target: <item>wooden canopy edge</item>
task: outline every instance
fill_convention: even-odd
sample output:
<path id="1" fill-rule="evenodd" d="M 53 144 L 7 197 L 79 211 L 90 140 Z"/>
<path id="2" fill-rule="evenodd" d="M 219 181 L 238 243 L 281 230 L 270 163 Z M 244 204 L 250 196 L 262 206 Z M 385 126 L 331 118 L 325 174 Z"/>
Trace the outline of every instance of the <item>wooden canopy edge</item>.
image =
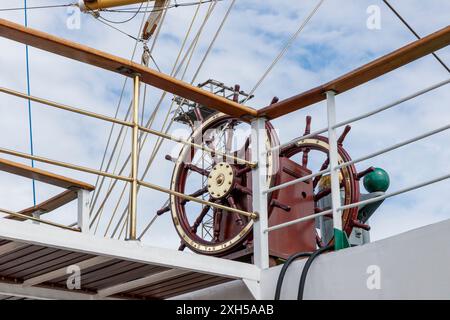
<path id="1" fill-rule="evenodd" d="M 72 188 L 92 191 L 96 188 L 89 184 L 76 180 L 52 173 L 41 169 L 35 168 L 15 162 L 4 159 L 0 159 L 0 171 L 2 171 L 21 176 L 27 178 L 32 179 L 49 184 L 63 188 L 68 189 Z"/>
<path id="2" fill-rule="evenodd" d="M 0 19 L 0 36 L 29 45 L 36 48 L 85 63 L 130 77 L 134 77 L 135 74 L 139 74 L 142 82 L 171 93 L 232 116 L 240 117 L 245 116 L 250 117 L 254 117 L 258 114 L 255 109 L 245 106 L 220 96 L 214 94 L 167 75 L 125 59 L 86 46 L 17 24 L 4 19 Z"/>
<path id="3" fill-rule="evenodd" d="M 379 58 L 327 83 L 292 97 L 258 110 L 258 116 L 274 119 L 321 101 L 325 99 L 325 93 L 331 90 L 337 93 L 342 93 L 392 71 L 411 62 L 445 47 L 450 44 L 450 25 L 442 29 Z"/>

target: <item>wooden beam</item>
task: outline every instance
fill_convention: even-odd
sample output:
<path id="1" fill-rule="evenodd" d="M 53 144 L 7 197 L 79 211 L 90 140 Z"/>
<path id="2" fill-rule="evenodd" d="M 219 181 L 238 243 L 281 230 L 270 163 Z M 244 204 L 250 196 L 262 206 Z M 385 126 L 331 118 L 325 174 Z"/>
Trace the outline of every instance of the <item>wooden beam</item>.
<path id="1" fill-rule="evenodd" d="M 187 274 L 193 272 L 188 270 L 171 269 L 166 271 L 165 271 L 127 282 L 100 289 L 97 293 L 97 297 L 103 298 L 114 295 L 119 293 L 128 291 L 146 286 L 148 286 L 158 282 L 164 281 Z"/>
<path id="2" fill-rule="evenodd" d="M 258 111 L 258 116 L 262 116 L 270 119 L 274 119 L 321 101 L 325 99 L 325 92 L 332 90 L 339 94 L 372 80 L 431 53 L 447 46 L 450 44 L 450 25 L 421 39 L 413 42 L 395 51 L 377 59 L 332 81 L 295 96 L 263 108 Z"/>
<path id="3" fill-rule="evenodd" d="M 2 256 L 10 253 L 20 249 L 29 245 L 25 243 L 15 242 L 10 242 L 1 246 L 0 247 L 0 256 Z"/>
<path id="4" fill-rule="evenodd" d="M 257 115 L 256 110 L 219 96 L 162 73 L 141 65 L 119 57 L 73 42 L 36 30 L 2 19 L 0 19 L 0 36 L 32 46 L 49 52 L 82 62 L 130 77 L 138 73 L 141 77 L 141 81 L 157 88 L 198 103 L 210 108 L 233 116 L 240 117 L 244 116 L 253 117 Z"/>
<path id="5" fill-rule="evenodd" d="M 67 267 L 62 267 L 62 268 L 25 280 L 22 285 L 25 287 L 33 286 L 55 279 L 68 275 L 67 272 Z M 113 258 L 100 256 L 98 256 L 76 263 L 76 264 L 80 269 L 81 271 L 92 267 L 98 265 L 114 260 Z"/>
<path id="6" fill-rule="evenodd" d="M 76 190 L 72 189 L 73 190 L 67 190 L 35 206 L 30 207 L 19 212 L 19 213 L 23 215 L 32 216 L 34 212 L 39 212 L 42 214 L 48 213 L 55 210 L 76 199 L 77 199 L 78 194 Z M 26 219 L 14 216 L 7 216 L 6 219 L 9 219 L 21 221 L 25 221 Z"/>
<path id="7" fill-rule="evenodd" d="M 52 173 L 41 169 L 35 168 L 11 161 L 3 159 L 0 159 L 0 171 L 4 171 L 13 174 L 32 179 L 49 184 L 67 189 L 72 189 L 70 188 L 92 191 L 95 189 L 92 185 L 76 180 Z"/>

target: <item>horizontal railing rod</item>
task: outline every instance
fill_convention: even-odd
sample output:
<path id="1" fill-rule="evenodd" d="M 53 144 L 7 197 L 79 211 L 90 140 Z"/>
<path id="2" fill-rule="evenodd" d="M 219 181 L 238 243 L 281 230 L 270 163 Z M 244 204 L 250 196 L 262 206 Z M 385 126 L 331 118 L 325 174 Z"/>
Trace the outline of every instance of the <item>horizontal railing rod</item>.
<path id="1" fill-rule="evenodd" d="M 279 190 L 290 186 L 299 183 L 306 181 L 313 178 L 330 172 L 329 168 L 322 170 L 312 174 L 299 178 L 293 180 L 276 186 L 263 190 L 263 193 L 271 193 L 277 190 Z"/>
<path id="2" fill-rule="evenodd" d="M 46 220 L 44 220 L 30 216 L 14 212 L 4 209 L 0 208 L 0 212 L 7 214 L 7 215 L 27 220 L 29 220 L 33 221 L 52 226 L 68 230 L 79 232 L 82 231 L 78 228 L 74 228 Z"/>
<path id="3" fill-rule="evenodd" d="M 113 123 L 130 127 L 133 125 L 129 122 L 115 118 L 88 111 L 62 104 L 56 102 L 41 98 L 29 95 L 16 91 L 2 87 L 0 87 L 0 92 L 1 92 L 32 101 L 36 102 L 63 110 L 94 118 Z"/>
<path id="4" fill-rule="evenodd" d="M 290 221 L 274 226 L 268 228 L 264 230 L 265 233 L 276 230 L 280 229 L 296 224 L 303 222 L 332 213 L 332 211 L 331 209 L 318 213 L 314 214 L 304 217 L 300 218 Z"/>
<path id="5" fill-rule="evenodd" d="M 367 160 L 380 155 L 407 145 L 412 143 L 426 138 L 449 129 L 450 129 L 450 124 L 445 126 L 444 126 L 407 140 L 396 144 L 365 156 L 343 163 L 337 166 L 336 169 L 340 169 L 348 166 L 354 164 Z M 270 193 L 304 181 L 308 180 L 317 176 L 325 174 L 331 171 L 327 168 L 316 173 L 293 180 L 265 190 L 262 192 L 266 193 Z"/>
<path id="6" fill-rule="evenodd" d="M 341 206 L 337 209 L 341 211 L 360 206 L 384 200 L 385 199 L 405 193 L 422 188 L 424 187 L 450 178 L 450 174 L 446 174 L 437 178 L 432 179 L 425 182 L 414 185 L 410 187 L 404 188 L 394 192 L 369 199 L 346 205 Z M 280 229 L 318 217 L 329 214 L 333 210 L 327 210 L 322 212 L 304 217 L 284 223 L 271 227 L 266 229 L 265 232 L 269 232 L 271 231 Z"/>
<path id="7" fill-rule="evenodd" d="M 450 83 L 450 79 L 447 79 L 424 89 L 388 104 L 363 114 L 341 122 L 337 123 L 333 128 L 338 128 L 351 123 L 364 119 L 386 110 L 422 95 L 426 93 L 436 89 L 449 83 Z"/>
<path id="8" fill-rule="evenodd" d="M 64 162 L 54 160 L 38 156 L 32 155 L 3 148 L 0 148 L 0 153 L 8 154 L 8 155 L 25 158 L 27 159 L 45 163 L 57 166 L 63 167 L 74 170 L 107 177 L 114 179 L 130 182 L 132 178 L 117 175 L 98 170 L 93 169 Z"/>
<path id="9" fill-rule="evenodd" d="M 145 187 L 165 193 L 184 199 L 195 202 L 212 207 L 230 212 L 236 213 L 241 215 L 246 216 L 252 219 L 257 219 L 258 217 L 257 213 L 248 212 L 241 210 L 229 207 L 208 201 L 190 196 L 173 190 L 169 189 L 147 182 L 142 181 L 138 181 L 138 184 Z"/>
<path id="10" fill-rule="evenodd" d="M 337 123 L 333 128 L 335 129 L 346 125 L 369 117 L 398 105 L 422 95 L 438 88 L 450 83 L 450 79 L 442 81 L 400 99 L 388 104 L 368 112 L 344 121 Z M 294 145 L 300 141 L 317 135 L 326 132 L 329 128 L 324 128 L 313 132 L 309 134 L 295 139 L 283 144 L 270 148 L 268 152 L 275 151 L 288 146 Z"/>
<path id="11" fill-rule="evenodd" d="M 328 131 L 328 128 L 323 128 L 323 129 L 312 132 L 299 138 L 295 138 L 295 139 L 283 144 L 276 146 L 273 147 L 262 153 L 264 154 L 268 152 L 278 151 L 279 150 L 286 147 L 295 145 L 296 144 L 302 140 L 310 138 Z"/>
<path id="12" fill-rule="evenodd" d="M 337 166 L 336 169 L 340 169 L 344 167 L 364 161 L 373 158 L 377 156 L 399 148 L 426 138 L 436 134 L 444 131 L 450 129 L 450 124 L 439 128 L 425 133 L 415 137 L 393 145 L 389 147 L 385 148 L 381 150 L 359 158 L 343 163 Z"/>
<path id="13" fill-rule="evenodd" d="M 62 104 L 56 102 L 22 93 L 17 91 L 2 87 L 0 87 L 0 92 L 36 102 L 70 112 L 94 118 L 124 126 L 131 127 L 133 126 L 131 122 L 126 121 L 92 112 L 77 108 Z M 139 125 L 139 130 L 167 139 L 187 145 L 190 145 L 198 149 L 224 157 L 228 159 L 232 159 L 239 163 L 246 164 L 252 167 L 256 167 L 256 164 L 246 160 L 218 151 L 206 147 L 183 139 L 148 128 Z"/>
<path id="14" fill-rule="evenodd" d="M 148 128 L 142 126 L 138 126 L 140 130 L 160 137 L 166 139 L 183 144 L 192 146 L 203 151 L 227 158 L 235 161 L 239 163 L 248 165 L 253 168 L 256 167 L 257 164 L 244 159 L 239 158 L 219 151 L 211 149 L 202 145 L 191 142 L 180 137 L 177 137 Z"/>

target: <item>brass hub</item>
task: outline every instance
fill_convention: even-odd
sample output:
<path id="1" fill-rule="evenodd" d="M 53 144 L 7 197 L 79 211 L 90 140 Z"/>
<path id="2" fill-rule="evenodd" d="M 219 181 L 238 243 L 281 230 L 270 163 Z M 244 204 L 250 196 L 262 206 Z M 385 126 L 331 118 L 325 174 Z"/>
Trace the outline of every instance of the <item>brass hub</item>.
<path id="1" fill-rule="evenodd" d="M 208 177 L 208 190 L 211 197 L 215 199 L 220 199 L 225 197 L 229 194 L 232 189 L 234 181 L 234 172 L 232 166 L 224 162 L 222 162 L 215 165 L 211 171 Z"/>

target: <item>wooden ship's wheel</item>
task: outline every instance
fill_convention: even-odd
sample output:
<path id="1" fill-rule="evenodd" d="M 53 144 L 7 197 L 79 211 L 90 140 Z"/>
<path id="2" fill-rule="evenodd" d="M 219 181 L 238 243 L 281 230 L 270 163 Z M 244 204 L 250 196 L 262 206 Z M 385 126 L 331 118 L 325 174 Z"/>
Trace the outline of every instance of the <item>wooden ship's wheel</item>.
<path id="1" fill-rule="evenodd" d="M 321 156 L 322 164 L 317 171 L 325 170 L 329 165 L 329 146 L 328 137 L 317 135 L 299 141 L 296 143 L 281 149 L 280 154 L 281 163 L 286 159 L 293 161 L 297 158 L 299 167 L 306 171 L 305 175 L 313 173 L 308 169 L 310 162 L 315 161 L 309 158 Z M 359 174 L 353 164 L 340 169 L 339 175 L 339 179 L 341 190 L 341 204 L 346 205 L 360 201 L 360 194 L 359 181 L 361 177 L 373 170 L 373 167 Z M 312 194 L 314 205 L 314 213 L 318 213 L 331 207 L 322 200 L 331 194 L 331 188 L 329 175 L 318 175 L 306 184 L 311 184 L 308 188 Z M 358 207 L 352 208 L 343 210 L 342 215 L 342 222 L 343 230 L 349 238 L 354 226 L 358 227 L 368 228 L 358 221 Z M 343 146 L 344 139 L 352 127 L 346 126 L 343 133 L 338 140 L 338 165 L 352 160 Z M 316 244 L 320 247 L 332 244 L 333 238 L 322 239 L 316 229 Z M 310 135 L 311 117 L 306 117 L 306 128 L 303 136 Z M 325 216 L 325 219 L 332 219 L 332 214 Z M 318 152 L 318 156 L 313 154 Z"/>
<path id="2" fill-rule="evenodd" d="M 184 146 L 176 160 L 171 182 L 172 190 L 188 194 L 195 197 L 201 197 L 212 202 L 250 212 L 252 211 L 252 191 L 251 168 L 248 164 L 241 164 L 226 157 L 213 154 L 188 146 Z M 195 252 L 211 255 L 225 255 L 247 245 L 251 239 L 253 220 L 241 215 L 194 203 L 172 196 L 170 200 L 170 206 L 164 208 L 158 212 L 160 214 L 170 209 L 175 227 L 182 240 L 181 250 L 186 246 Z M 223 153 L 230 154 L 241 159 L 250 160 L 250 139 L 246 134 L 250 132 L 250 123 L 217 112 L 192 133 L 192 141 L 201 141 L 209 148 Z M 275 156 L 269 155 L 267 163 L 267 183 L 272 186 L 277 176 L 273 174 L 273 164 L 276 160 Z M 267 123 L 266 127 L 267 137 L 267 147 L 271 147 L 279 143 L 271 124 Z M 239 134 L 244 136 L 240 138 L 234 139 Z"/>
<path id="3" fill-rule="evenodd" d="M 183 146 L 178 157 L 166 156 L 167 160 L 173 161 L 175 165 L 171 180 L 172 190 L 218 204 L 252 213 L 252 174 L 250 166 L 225 157 L 219 154 L 227 154 L 251 162 L 250 122 L 220 113 L 216 113 L 195 104 L 187 104 L 192 112 L 179 114 L 178 118 L 183 123 L 191 125 L 193 131 L 189 139 L 218 153 L 204 151 L 188 145 Z M 158 211 L 158 215 L 170 211 L 175 228 L 181 239 L 180 251 L 187 248 L 197 253 L 250 261 L 252 253 L 252 234 L 253 220 L 235 213 L 194 202 L 171 195 L 169 204 Z M 329 163 L 328 156 L 329 146 L 327 136 L 316 135 L 293 143 L 267 155 L 266 180 L 269 187 L 288 182 L 328 168 Z M 330 208 L 329 200 L 331 191 L 329 184 L 329 176 L 325 175 L 289 186 L 268 194 L 269 227 L 326 210 Z M 318 247 L 333 244 L 333 235 L 318 229 L 319 221 L 309 220 L 278 230 L 269 232 L 269 248 L 272 263 L 276 263 L 276 259 L 285 259 L 296 252 L 313 251 Z M 353 164 L 340 170 L 340 181 L 342 205 L 360 201 L 359 179 L 371 170 L 358 174 Z M 358 207 L 342 211 L 343 232 L 350 236 L 354 227 L 367 228 L 358 219 Z M 343 146 L 343 142 L 350 129 L 348 125 L 338 140 L 338 162 L 342 163 L 352 160 Z M 280 144 L 271 122 L 266 122 L 266 144 L 267 150 Z M 224 87 L 219 92 L 234 90 L 234 94 L 225 96 L 239 103 L 239 95 L 244 94 L 237 86 L 233 88 Z M 307 116 L 304 135 L 310 135 L 311 117 Z M 332 219 L 332 214 L 321 217 L 329 224 Z"/>

